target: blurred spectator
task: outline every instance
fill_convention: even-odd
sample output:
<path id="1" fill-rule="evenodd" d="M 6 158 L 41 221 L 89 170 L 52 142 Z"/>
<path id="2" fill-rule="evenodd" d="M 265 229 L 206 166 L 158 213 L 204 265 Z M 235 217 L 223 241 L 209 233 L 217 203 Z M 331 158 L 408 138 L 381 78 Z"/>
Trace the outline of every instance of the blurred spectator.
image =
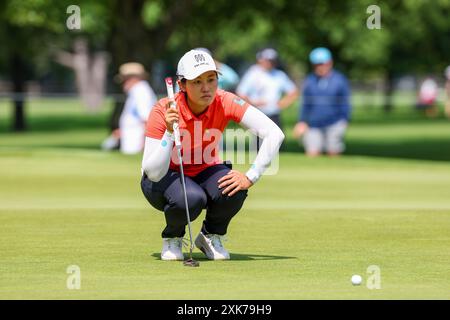
<path id="1" fill-rule="evenodd" d="M 143 151 L 145 136 L 145 125 L 149 114 L 153 106 L 157 100 L 155 93 L 146 80 L 147 74 L 144 68 L 141 64 L 134 62 L 129 62 L 120 66 L 118 75 L 116 75 L 115 80 L 121 83 L 123 90 L 127 95 L 124 108 L 119 119 L 119 128 L 113 131 L 111 135 L 102 143 L 102 149 L 109 150 L 120 147 L 120 151 L 125 154 L 135 154 Z"/>
<path id="2" fill-rule="evenodd" d="M 450 65 L 446 68 L 445 72 L 446 82 L 445 86 L 446 96 L 445 113 L 448 119 L 449 118 L 450 120 Z"/>
<path id="3" fill-rule="evenodd" d="M 237 88 L 236 93 L 251 104 L 256 107 L 265 114 L 281 128 L 282 126 L 280 115 L 281 110 L 290 106 L 298 97 L 299 92 L 296 86 L 286 73 L 279 69 L 277 69 L 278 55 L 277 51 L 272 48 L 265 48 L 257 53 L 256 57 L 257 63 L 253 65 L 247 70 Z"/>
<path id="4" fill-rule="evenodd" d="M 303 142 L 307 156 L 319 156 L 324 150 L 329 156 L 337 155 L 343 152 L 345 148 L 344 137 L 351 114 L 350 97 L 350 88 L 347 80 L 345 76 L 333 68 L 333 61 L 331 52 L 326 48 L 320 47 L 313 50 L 310 54 L 309 58 L 313 66 L 314 72 L 308 75 L 305 80 L 303 86 L 302 98 L 303 104 L 299 111 L 298 123 L 295 125 L 293 135 L 297 139 L 303 136 Z"/>
<path id="5" fill-rule="evenodd" d="M 426 116 L 431 117 L 436 117 L 438 114 L 438 109 L 436 104 L 436 100 L 438 95 L 438 85 L 436 81 L 431 77 L 427 77 L 422 83 L 419 90 L 418 96 L 417 109 L 425 112 Z"/>
<path id="6" fill-rule="evenodd" d="M 235 91 L 236 87 L 239 82 L 239 75 L 229 66 L 224 63 L 214 59 L 216 65 L 219 72 L 218 83 L 218 88 L 228 91 Z M 212 56 L 213 56 L 210 50 L 206 48 L 201 47 L 194 50 L 200 50 L 205 52 Z"/>

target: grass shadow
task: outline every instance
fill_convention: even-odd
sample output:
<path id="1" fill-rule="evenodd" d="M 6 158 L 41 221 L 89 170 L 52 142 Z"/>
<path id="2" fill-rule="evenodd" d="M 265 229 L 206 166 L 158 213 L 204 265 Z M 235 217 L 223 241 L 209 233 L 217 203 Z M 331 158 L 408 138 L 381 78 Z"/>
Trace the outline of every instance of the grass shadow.
<path id="1" fill-rule="evenodd" d="M 450 137 L 443 137 L 441 138 L 411 139 L 407 141 L 380 141 L 357 139 L 348 139 L 346 142 L 346 150 L 344 155 L 377 157 L 384 158 L 391 158 L 419 160 L 441 161 L 446 162 L 450 161 Z M 292 139 L 287 139 L 283 144 L 280 152 L 304 153 L 304 148 L 296 141 Z"/>
<path id="2" fill-rule="evenodd" d="M 346 142 L 347 148 L 344 155 L 419 160 L 444 161 L 450 161 L 450 131 L 446 129 L 450 123 L 442 115 L 435 119 L 429 119 L 414 111 L 412 107 L 396 109 L 394 113 L 386 114 L 380 109 L 367 107 L 362 109 L 355 110 L 355 118 L 350 125 L 357 129 L 353 135 L 348 135 Z M 0 118 L 0 137 L 2 141 L 2 146 L 19 146 L 41 148 L 80 148 L 92 150 L 99 150 L 102 142 L 106 137 L 109 131 L 108 127 L 111 111 L 91 114 L 80 111 L 78 103 L 68 100 L 68 108 L 63 110 L 59 108 L 41 110 L 37 108 L 27 117 L 28 131 L 19 134 L 15 133 L 10 135 L 9 123 Z M 283 114 L 283 120 L 286 137 L 280 151 L 285 152 L 304 154 L 304 148 L 290 135 L 297 118 L 295 110 L 287 110 Z M 35 133 L 45 134 L 50 133 L 44 139 L 38 135 L 36 139 L 32 138 Z M 40 104 L 51 105 L 59 102 L 50 102 L 44 100 Z M 241 128 L 236 124 L 231 122 L 228 128 Z M 402 126 L 400 131 L 395 128 L 397 124 Z M 421 137 L 415 133 L 422 132 L 425 134 Z M 67 139 L 60 140 L 67 133 Z M 366 133 L 367 129 L 370 135 L 359 133 Z M 437 130 L 432 125 L 439 126 Z M 90 136 L 86 135 L 88 129 Z M 8 137 L 12 138 L 9 143 Z"/>
<path id="3" fill-rule="evenodd" d="M 29 131 L 34 132 L 61 132 L 73 130 L 93 129 L 106 128 L 108 127 L 108 117 L 104 115 L 98 115 L 96 114 L 92 115 L 86 114 L 88 115 L 74 115 L 70 117 L 64 116 L 57 116 L 53 115 L 50 117 L 37 117 L 30 119 L 29 124 Z"/>
<path id="4" fill-rule="evenodd" d="M 264 255 L 249 254 L 241 253 L 230 253 L 230 260 L 241 261 L 247 261 L 270 260 L 276 260 L 293 259 L 297 259 L 297 257 L 287 256 Z M 195 260 L 204 262 L 207 261 L 212 261 L 214 260 L 209 260 L 203 253 L 197 252 L 193 252 L 192 257 Z M 151 255 L 158 260 L 161 260 L 160 253 L 161 252 L 156 252 L 158 253 L 152 253 Z M 185 253 L 185 257 L 186 259 L 189 255 Z"/>
<path id="5" fill-rule="evenodd" d="M 58 133 L 67 131 L 91 129 L 99 129 L 108 128 L 109 124 L 109 119 L 107 115 L 98 115 L 96 114 L 92 115 L 86 114 L 88 115 L 76 115 L 68 116 L 60 115 L 38 116 L 28 118 L 26 123 L 27 125 L 27 129 L 24 133 L 49 133 L 53 132 Z M 12 119 L 9 123 L 0 123 L 0 133 L 13 133 L 12 126 Z"/>
<path id="6" fill-rule="evenodd" d="M 233 260 L 247 261 L 262 260 L 278 260 L 293 259 L 297 259 L 299 258 L 290 256 L 262 255 L 250 254 L 240 253 L 230 253 L 230 259 Z"/>
<path id="7" fill-rule="evenodd" d="M 421 160 L 442 161 L 446 162 L 450 161 L 450 138 L 442 138 L 440 139 L 435 139 L 413 140 L 401 142 L 380 142 L 359 140 L 349 142 L 347 146 L 346 155 L 359 155 L 375 157 L 394 158 Z"/>

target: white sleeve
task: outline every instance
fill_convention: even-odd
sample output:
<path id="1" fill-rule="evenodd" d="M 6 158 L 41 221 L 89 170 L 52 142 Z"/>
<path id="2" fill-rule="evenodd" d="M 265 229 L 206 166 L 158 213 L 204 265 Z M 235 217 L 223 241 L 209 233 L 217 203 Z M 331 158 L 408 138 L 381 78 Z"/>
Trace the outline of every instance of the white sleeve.
<path id="1" fill-rule="evenodd" d="M 283 79 L 284 77 L 283 84 L 283 88 L 284 92 L 289 93 L 295 90 L 296 90 L 296 86 L 294 82 L 290 79 L 288 75 L 284 73 Z"/>
<path id="2" fill-rule="evenodd" d="M 236 89 L 236 94 L 240 96 L 247 96 L 250 94 L 250 90 L 253 82 L 253 80 L 252 80 L 254 72 L 253 73 L 252 69 L 249 69 L 244 75 L 238 85 Z"/>
<path id="3" fill-rule="evenodd" d="M 163 136 L 161 140 L 156 139 L 147 137 L 145 139 L 145 145 L 142 163 L 142 168 L 143 172 L 147 175 L 148 179 L 154 182 L 158 182 L 168 171 L 170 163 L 171 152 L 173 147 L 173 135 L 166 131 Z"/>
<path id="4" fill-rule="evenodd" d="M 135 100 L 137 108 L 138 114 L 142 121 L 147 121 L 148 117 L 149 114 L 152 108 L 157 101 L 156 96 L 151 88 L 146 89 L 144 86 L 143 88 L 139 88 L 140 90 L 135 95 Z"/>
<path id="5" fill-rule="evenodd" d="M 269 118 L 263 113 L 254 107 L 250 105 L 244 114 L 240 124 L 245 128 L 250 130 L 263 140 L 255 160 L 251 168 L 246 172 L 246 176 L 254 183 L 258 180 L 266 169 L 267 169 L 274 157 L 278 155 L 278 151 L 285 136 L 281 129 Z"/>

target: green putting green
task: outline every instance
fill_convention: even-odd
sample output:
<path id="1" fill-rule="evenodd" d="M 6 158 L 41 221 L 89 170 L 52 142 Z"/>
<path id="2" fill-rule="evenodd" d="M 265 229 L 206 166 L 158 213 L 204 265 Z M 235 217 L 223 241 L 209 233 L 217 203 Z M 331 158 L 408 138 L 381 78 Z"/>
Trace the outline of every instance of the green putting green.
<path id="1" fill-rule="evenodd" d="M 398 148 L 406 141 L 416 141 L 418 129 L 429 139 L 437 142 L 449 132 L 450 124 L 438 119 L 433 126 L 426 121 L 412 125 L 389 123 L 374 124 L 356 121 L 349 131 L 349 155 L 334 159 L 327 158 L 309 159 L 299 152 L 281 153 L 279 174 L 264 177 L 252 188 L 242 210 L 231 223 L 226 246 L 231 254 L 231 261 L 208 261 L 199 250 L 194 250 L 194 258 L 200 262 L 200 268 L 187 268 L 180 262 L 161 261 L 159 257 L 162 242 L 160 236 L 164 223 L 163 215 L 150 207 L 140 191 L 140 156 L 126 156 L 98 151 L 98 146 L 106 134 L 104 126 L 107 113 L 91 116 L 80 113 L 68 114 L 65 119 L 77 118 L 85 127 L 51 128 L 46 130 L 39 117 L 30 119 L 36 130 L 21 134 L 0 133 L 0 299 L 449 299 L 450 251 L 450 168 L 445 158 L 448 153 L 449 138 L 440 145 L 443 156 L 439 159 L 439 150 L 432 149 L 433 160 L 419 160 L 427 157 L 426 151 L 414 150 L 420 157 L 406 159 L 381 146 L 399 141 Z M 81 276 L 80 289 L 70 289 L 74 275 L 71 266 L 78 266 Z M 360 274 L 364 280 L 360 286 L 352 286 L 350 279 L 353 274 Z M 371 143 L 380 148 L 371 150 L 378 157 L 370 157 L 363 154 Z M 205 213 L 203 213 L 193 224 L 195 237 Z M 372 286 L 374 280 L 380 280 L 378 290 Z M 373 273 L 372 265 L 379 268 L 380 274 Z M 294 142 L 288 140 L 288 148 L 295 148 Z M 235 166 L 244 171 L 248 166 Z"/>
<path id="2" fill-rule="evenodd" d="M 265 177 L 251 190 L 246 204 L 230 226 L 226 246 L 231 252 L 231 261 L 207 261 L 199 250 L 195 251 L 194 258 L 200 261 L 200 268 L 186 268 L 179 262 L 162 262 L 159 257 L 161 246 L 160 233 L 164 223 L 163 216 L 147 204 L 139 189 L 139 158 L 105 154 L 98 151 L 62 150 L 40 150 L 25 152 L 3 151 L 0 158 L 1 193 L 0 224 L 0 297 L 10 299 L 84 298 L 129 299 L 281 299 L 436 298 L 448 299 L 450 224 L 450 169 L 447 165 L 405 160 L 377 160 L 361 157 L 309 159 L 297 154 L 283 154 L 280 160 L 281 168 L 278 175 Z M 77 265 L 81 273 L 81 289 L 69 291 L 67 267 Z M 372 274 L 366 270 L 371 264 L 380 267 L 381 289 L 368 289 L 365 283 Z M 357 288 L 351 285 L 350 278 L 354 273 L 363 276 L 363 284 Z M 193 223 L 195 233 L 200 229 L 200 219 Z"/>

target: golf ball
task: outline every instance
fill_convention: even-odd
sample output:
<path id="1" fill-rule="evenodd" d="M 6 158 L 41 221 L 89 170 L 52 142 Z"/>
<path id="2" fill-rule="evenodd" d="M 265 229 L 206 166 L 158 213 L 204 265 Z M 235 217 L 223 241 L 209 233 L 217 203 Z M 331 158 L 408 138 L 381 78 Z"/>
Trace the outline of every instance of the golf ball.
<path id="1" fill-rule="evenodd" d="M 362 277 L 359 275 L 354 275 L 351 277 L 351 281 L 353 285 L 360 285 L 362 281 Z"/>

